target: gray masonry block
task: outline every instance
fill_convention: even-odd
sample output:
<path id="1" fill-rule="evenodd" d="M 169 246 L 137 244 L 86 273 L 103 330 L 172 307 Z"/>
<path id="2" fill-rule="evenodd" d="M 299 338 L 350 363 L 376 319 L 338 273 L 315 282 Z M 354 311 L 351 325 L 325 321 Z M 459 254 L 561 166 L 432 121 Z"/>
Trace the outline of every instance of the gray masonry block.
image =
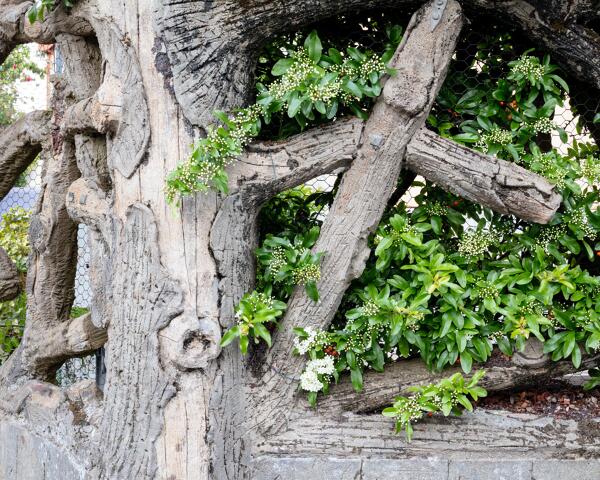
<path id="1" fill-rule="evenodd" d="M 534 461 L 532 476 L 532 480 L 600 480 L 600 460 L 591 460 L 576 460 L 578 461 L 558 460 Z"/>
<path id="2" fill-rule="evenodd" d="M 257 459 L 253 464 L 255 470 L 252 479 L 257 480 L 315 480 L 322 479 L 351 480 L 360 478 L 361 463 L 361 459 L 339 459 L 323 457 L 319 458 L 262 457 Z"/>
<path id="3" fill-rule="evenodd" d="M 532 462 L 526 460 L 506 461 L 489 459 L 491 460 L 463 461 L 450 461 L 448 480 L 532 480 Z"/>
<path id="4" fill-rule="evenodd" d="M 418 459 L 369 459 L 363 461 L 361 480 L 448 480 L 448 461 L 433 457 L 429 458 L 425 458 Z"/>

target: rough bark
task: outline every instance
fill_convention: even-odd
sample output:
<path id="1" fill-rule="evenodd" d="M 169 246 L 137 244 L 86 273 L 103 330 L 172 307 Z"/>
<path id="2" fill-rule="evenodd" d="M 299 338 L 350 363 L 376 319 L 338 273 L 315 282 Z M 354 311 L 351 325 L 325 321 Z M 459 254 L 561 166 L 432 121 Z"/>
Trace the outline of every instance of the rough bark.
<path id="1" fill-rule="evenodd" d="M 91 321 L 91 314 L 87 314 L 62 323 L 46 331 L 45 335 L 29 346 L 28 356 L 29 362 L 36 371 L 45 371 L 53 368 L 70 358 L 92 354 L 107 342 L 107 332 L 105 328 L 99 328 Z"/>
<path id="2" fill-rule="evenodd" d="M 28 114 L 13 124 L 3 130 L 0 134 L 0 200 L 4 197 L 14 185 L 19 177 L 36 158 L 42 149 L 42 142 L 48 136 L 52 111 L 36 111 Z"/>
<path id="3" fill-rule="evenodd" d="M 11 300 L 17 297 L 21 289 L 21 284 L 16 266 L 8 256 L 4 249 L 0 248 L 0 301 L 4 301 Z"/>
<path id="4" fill-rule="evenodd" d="M 396 362 L 386 366 L 385 373 L 381 374 L 370 370 L 364 377 L 364 390 L 359 393 L 355 392 L 348 378 L 344 378 L 341 383 L 335 386 L 330 395 L 324 396 L 318 407 L 321 414 L 328 411 L 376 412 L 391 404 L 391 399 L 399 395 L 409 395 L 407 388 L 414 385 L 423 385 L 436 382 L 454 373 L 461 372 L 461 368 L 451 368 L 439 373 L 431 373 L 420 359 L 410 359 Z M 494 365 L 490 366 L 480 365 L 486 372 L 485 376 L 478 384 L 492 392 L 516 388 L 528 385 L 539 385 L 553 378 L 557 378 L 565 374 L 573 372 L 573 366 L 570 361 L 550 362 L 546 359 L 544 363 L 531 366 L 517 364 L 518 360 L 514 362 L 506 361 L 506 365 L 500 366 Z M 586 359 L 582 366 L 582 369 L 595 365 L 598 360 L 597 356 Z"/>
<path id="5" fill-rule="evenodd" d="M 562 198 L 554 189 L 553 185 L 538 175 L 514 164 L 494 157 L 479 154 L 470 149 L 440 137 L 423 128 L 413 139 L 408 146 L 406 160 L 406 167 L 440 186 L 466 199 L 480 203 L 500 213 L 515 215 L 527 221 L 538 223 L 549 223 L 561 204 Z"/>

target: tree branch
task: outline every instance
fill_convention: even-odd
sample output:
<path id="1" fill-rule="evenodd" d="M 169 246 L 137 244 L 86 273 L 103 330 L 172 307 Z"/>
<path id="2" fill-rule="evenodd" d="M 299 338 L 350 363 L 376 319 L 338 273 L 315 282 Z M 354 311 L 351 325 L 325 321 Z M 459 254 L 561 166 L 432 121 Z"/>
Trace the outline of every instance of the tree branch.
<path id="1" fill-rule="evenodd" d="M 0 302 L 11 300 L 17 297 L 21 290 L 21 284 L 16 266 L 8 256 L 4 249 L 0 247 Z"/>
<path id="2" fill-rule="evenodd" d="M 65 360 L 72 357 L 82 356 L 92 353 L 105 344 L 107 340 L 107 329 L 94 326 L 90 312 L 81 316 L 57 325 L 47 330 L 44 336 L 30 339 L 26 352 L 28 367 L 33 374 L 45 378 L 49 377 Z"/>
<path id="3" fill-rule="evenodd" d="M 351 117 L 318 127 L 279 142 L 256 142 L 251 144 L 230 176 L 229 185 L 231 194 L 242 190 L 245 197 L 252 196 L 257 203 L 262 203 L 278 193 L 302 184 L 315 177 L 349 166 L 355 155 L 365 123 L 357 118 Z"/>
<path id="4" fill-rule="evenodd" d="M 50 132 L 50 123 L 52 112 L 48 111 L 34 111 L 26 115 L 0 132 L 0 200 L 10 191 L 20 176 L 35 159 L 42 149 L 42 143 Z"/>
<path id="5" fill-rule="evenodd" d="M 297 387 L 294 380 L 303 369 L 303 362 L 290 363 L 293 347 L 293 327 L 326 327 L 335 313 L 343 295 L 352 280 L 362 273 L 370 251 L 367 244 L 368 236 L 373 232 L 380 220 L 389 198 L 396 187 L 406 146 L 416 131 L 422 126 L 443 81 L 462 26 L 462 15 L 458 3 L 450 1 L 436 30 L 431 31 L 432 2 L 415 13 L 391 63 L 392 67 L 397 69 L 396 75 L 387 80 L 383 93 L 376 104 L 364 130 L 357 157 L 343 179 L 314 250 L 326 252 L 322 267 L 322 276 L 318 286 L 321 298 L 316 304 L 306 296 L 303 288 L 296 288 L 288 305 L 288 309 L 274 338 L 274 345 L 268 354 L 263 381 L 268 384 L 262 390 L 279 392 L 277 402 L 291 402 Z"/>
<path id="6" fill-rule="evenodd" d="M 80 36 L 88 36 L 93 35 L 93 30 L 89 24 L 79 13 L 79 9 L 77 5 L 68 12 L 60 6 L 53 11 L 48 13 L 43 21 L 30 24 L 26 14 L 33 1 L 9 1 L 0 6 L 0 63 L 3 63 L 15 46 L 32 42 L 45 44 L 54 43 L 56 36 L 61 33 L 70 33 Z"/>
<path id="7" fill-rule="evenodd" d="M 364 387 L 362 392 L 358 393 L 353 389 L 350 379 L 344 376 L 338 385 L 332 386 L 330 394 L 319 399 L 318 407 L 321 413 L 325 411 L 353 411 L 358 413 L 377 410 L 388 406 L 392 403 L 395 396 L 408 394 L 407 388 L 416 385 L 423 385 L 436 382 L 457 372 L 461 372 L 460 368 L 454 367 L 447 369 L 440 373 L 431 373 L 420 358 L 403 360 L 387 365 L 384 372 L 380 373 L 371 370 L 364 373 Z M 575 368 L 570 361 L 553 362 L 549 361 L 532 366 L 518 365 L 515 360 L 513 364 L 507 360 L 505 365 L 482 365 L 481 368 L 486 370 L 486 374 L 479 384 L 491 392 L 506 390 L 542 382 L 570 373 L 574 373 L 596 365 L 599 355 L 592 357 L 587 357 L 579 368 Z"/>
<path id="8" fill-rule="evenodd" d="M 477 202 L 503 214 L 512 214 L 527 221 L 546 224 L 551 220 L 559 207 L 562 199 L 547 180 L 540 176 L 512 163 L 480 153 L 441 137 L 423 128 L 412 140 L 407 149 L 406 162 L 408 168 L 443 188 L 471 201 Z"/>

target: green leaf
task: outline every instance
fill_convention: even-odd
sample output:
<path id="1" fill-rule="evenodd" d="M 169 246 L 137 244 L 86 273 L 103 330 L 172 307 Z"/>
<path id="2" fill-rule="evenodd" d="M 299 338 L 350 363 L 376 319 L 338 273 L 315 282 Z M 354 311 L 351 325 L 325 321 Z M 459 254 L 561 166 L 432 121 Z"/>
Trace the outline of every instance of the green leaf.
<path id="1" fill-rule="evenodd" d="M 392 418 L 396 416 L 398 411 L 397 410 L 396 408 L 392 407 L 387 407 L 382 411 L 382 415 L 388 417 Z"/>
<path id="2" fill-rule="evenodd" d="M 351 382 L 355 390 L 355 391 L 359 392 L 362 391 L 363 387 L 363 383 L 362 372 L 359 368 L 353 368 L 355 369 L 351 369 Z"/>
<path id="3" fill-rule="evenodd" d="M 245 355 L 247 352 L 249 341 L 249 337 L 245 335 L 241 335 L 243 336 L 240 336 L 240 349 L 242 354 Z"/>
<path id="4" fill-rule="evenodd" d="M 292 66 L 295 60 L 291 58 L 283 58 L 278 60 L 272 68 L 271 73 L 274 76 L 280 76 L 286 73 L 288 69 Z"/>
<path id="5" fill-rule="evenodd" d="M 343 63 L 343 59 L 340 52 L 337 49 L 333 48 L 329 48 L 328 50 L 328 54 L 331 59 L 338 65 L 340 65 Z"/>
<path id="6" fill-rule="evenodd" d="M 305 289 L 310 299 L 315 303 L 319 301 L 319 295 L 317 287 L 316 282 L 311 280 L 305 284 Z"/>
<path id="7" fill-rule="evenodd" d="M 379 256 L 386 250 L 393 245 L 394 239 L 391 237 L 383 237 L 380 241 L 375 251 L 375 256 Z"/>
<path id="8" fill-rule="evenodd" d="M 362 98 L 363 94 L 362 90 L 360 88 L 356 83 L 349 79 L 347 79 L 343 82 L 342 86 L 343 90 L 353 95 L 359 99 Z"/>
<path id="9" fill-rule="evenodd" d="M 581 350 L 580 349 L 579 345 L 575 345 L 571 355 L 571 359 L 574 367 L 579 368 L 581 364 L 582 358 Z"/>
<path id="10" fill-rule="evenodd" d="M 256 334 L 264 340 L 270 348 L 272 345 L 271 336 L 269 332 L 266 327 L 262 324 L 260 323 L 256 323 L 253 327 Z"/>
<path id="11" fill-rule="evenodd" d="M 221 347 L 224 347 L 230 344 L 233 340 L 239 336 L 240 336 L 240 330 L 239 325 L 235 325 L 235 326 L 228 330 L 223 336 L 220 343 Z"/>
<path id="12" fill-rule="evenodd" d="M 304 43 L 305 48 L 307 48 L 309 57 L 312 61 L 316 63 L 320 60 L 322 52 L 322 44 L 317 33 L 314 29 L 307 37 Z"/>
<path id="13" fill-rule="evenodd" d="M 472 366 L 472 357 L 470 353 L 466 351 L 465 351 L 460 354 L 460 362 L 462 370 L 466 373 L 470 373 Z"/>
<path id="14" fill-rule="evenodd" d="M 468 398 L 464 395 L 460 393 L 457 397 L 457 401 L 462 405 L 466 408 L 465 409 L 471 412 L 473 411 L 473 407 L 471 403 Z"/>
<path id="15" fill-rule="evenodd" d="M 464 133 L 456 135 L 452 137 L 454 141 L 455 141 L 459 143 L 476 143 L 480 138 L 479 134 L 473 133 Z"/>
<path id="16" fill-rule="evenodd" d="M 300 109 L 301 108 L 302 100 L 297 92 L 294 92 L 290 100 L 288 105 L 288 109 L 287 113 L 289 118 L 292 118 L 296 116 Z"/>
<path id="17" fill-rule="evenodd" d="M 27 12 L 27 16 L 30 23 L 30 24 L 34 24 L 36 22 L 38 15 L 38 13 L 35 2 L 29 9 Z"/>
<path id="18" fill-rule="evenodd" d="M 430 218 L 430 222 L 433 230 L 436 235 L 440 235 L 442 231 L 442 222 L 441 217 L 435 215 Z"/>

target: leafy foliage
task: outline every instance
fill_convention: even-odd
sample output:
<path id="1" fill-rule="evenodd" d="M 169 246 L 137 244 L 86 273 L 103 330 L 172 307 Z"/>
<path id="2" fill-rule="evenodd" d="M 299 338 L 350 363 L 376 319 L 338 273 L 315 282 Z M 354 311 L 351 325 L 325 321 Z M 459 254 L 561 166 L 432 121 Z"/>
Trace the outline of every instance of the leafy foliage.
<path id="1" fill-rule="evenodd" d="M 320 267 L 321 253 L 311 253 L 310 249 L 318 239 L 319 228 L 315 227 L 303 234 L 297 234 L 292 238 L 268 235 L 262 245 L 256 252 L 261 273 L 258 280 L 258 289 L 244 296 L 238 305 L 236 311 L 237 323 L 224 334 L 220 345 L 226 346 L 236 338 L 240 338 L 240 350 L 246 354 L 250 336 L 258 343 L 260 337 L 270 346 L 272 337 L 264 324 L 273 326 L 286 309 L 286 304 L 277 298 L 287 300 L 296 285 L 303 285 L 309 297 L 316 302 L 319 297 L 316 284 L 320 277 Z M 274 290 L 277 297 L 271 296 Z"/>
<path id="2" fill-rule="evenodd" d="M 28 18 L 31 25 L 37 21 L 43 21 L 47 12 L 53 11 L 58 5 L 62 3 L 65 8 L 71 8 L 74 4 L 75 0 L 60 0 L 57 3 L 56 0 L 35 0 L 29 9 L 27 13 Z"/>
<path id="3" fill-rule="evenodd" d="M 487 362 L 495 348 L 509 356 L 521 349 L 532 335 L 539 339 L 554 361 L 567 359 L 579 368 L 584 353 L 600 351 L 600 279 L 598 271 L 600 221 L 599 202 L 600 170 L 597 145 L 573 139 L 553 121 L 556 110 L 564 105 L 570 88 L 548 56 L 513 49 L 510 34 L 491 34 L 467 60 L 470 69 L 451 71 L 428 120 L 429 127 L 457 142 L 516 163 L 547 178 L 563 196 L 562 207 L 549 225 L 531 224 L 511 216 L 500 215 L 444 191 L 429 183 L 414 182 L 411 188 L 419 192 L 410 208 L 402 203 L 389 208 L 371 241 L 372 255 L 363 274 L 347 292 L 332 326 L 326 331 L 296 328 L 296 353 L 309 358 L 300 382 L 311 404 L 347 371 L 357 392 L 363 388 L 363 374 L 366 369 L 382 371 L 388 362 L 419 355 L 431 370 L 439 371 L 458 363 L 466 374 L 471 372 L 475 364 Z M 316 202 L 330 203 L 333 197 L 297 189 L 275 198 L 262 210 L 264 245 L 259 251 L 258 284 L 276 285 L 277 274 L 287 278 L 294 265 L 273 238 L 282 237 L 287 249 L 310 230 L 317 233 L 320 223 Z M 471 383 L 466 388 L 461 376 L 454 376 L 438 385 L 418 390 L 422 402 L 441 389 L 475 388 L 473 399 L 486 393 Z M 404 409 L 415 400 L 398 398 L 395 406 L 399 428 L 411 429 Z M 288 298 L 292 286 L 277 289 L 276 298 Z M 277 132 L 292 131 L 291 123 L 281 122 Z M 600 384 L 596 369 L 588 388 Z M 563 153 L 553 146 L 564 143 Z M 277 68 L 288 68 L 286 59 Z M 471 392 L 460 390 L 465 397 Z M 442 413 L 449 413 L 447 404 Z"/>
<path id="4" fill-rule="evenodd" d="M 455 140 L 519 163 L 549 179 L 563 195 L 563 205 L 549 226 L 529 224 L 513 217 L 501 215 L 445 192 L 429 183 L 412 185 L 421 191 L 415 199 L 416 207 L 409 210 L 402 204 L 390 209 L 373 240 L 374 252 L 362 276 L 347 294 L 336 322 L 329 331 L 314 334 L 315 341 L 305 351 L 311 358 L 326 347 L 336 352 L 336 372 L 350 370 L 353 385 L 358 392 L 362 387 L 362 373 L 366 368 L 381 371 L 387 361 L 419 354 L 431 370 L 439 370 L 459 362 L 464 372 L 469 373 L 476 362 L 486 362 L 496 345 L 506 356 L 523 348 L 529 336 L 538 337 L 553 360 L 570 359 L 577 368 L 584 352 L 592 353 L 600 347 L 600 283 L 597 260 L 599 249 L 600 215 L 598 211 L 598 151 L 596 145 L 573 142 L 564 156 L 556 150 L 544 151 L 537 143 L 545 132 L 531 128 L 531 119 L 552 121 L 553 109 L 562 103 L 567 86 L 556 73 L 548 58 L 532 60 L 529 55 L 509 63 L 504 76 L 483 82 L 475 97 L 470 89 L 461 98 L 444 89 L 438 100 L 438 113 L 456 112 L 465 97 L 476 99 L 461 111 L 459 121 L 451 113 L 446 126 L 436 117 L 430 117 L 430 124 Z M 495 97 L 499 85 L 510 90 L 517 104 L 506 108 Z M 499 142 L 485 135 L 492 131 L 506 132 L 506 139 Z M 564 134 L 552 125 L 552 129 L 564 141 Z M 535 67 L 537 74 L 522 72 Z M 308 338 L 305 332 L 300 332 L 302 340 Z"/>
<path id="5" fill-rule="evenodd" d="M 283 313 L 286 307 L 285 303 L 271 297 L 269 288 L 264 292 L 260 292 L 254 291 L 244 296 L 236 308 L 236 316 L 238 323 L 226 332 L 222 338 L 221 346 L 226 346 L 238 337 L 240 340 L 240 349 L 243 354 L 247 353 L 248 346 L 250 337 L 254 339 L 257 344 L 261 337 L 270 347 L 271 343 L 271 336 L 265 324 L 272 323 Z"/>
<path id="6" fill-rule="evenodd" d="M 225 168 L 239 157 L 249 140 L 258 135 L 263 124 L 270 124 L 273 115 L 284 112 L 303 129 L 307 126 L 334 119 L 341 107 L 345 107 L 361 118 L 367 118 L 366 108 L 381 92 L 380 80 L 387 71 L 386 64 L 394 51 L 390 48 L 381 57 L 370 51 L 362 51 L 348 45 L 344 53 L 332 47 L 324 54 L 322 42 L 314 30 L 306 38 L 303 45 L 289 52 L 272 66 L 271 74 L 278 79 L 267 85 L 257 83 L 258 95 L 255 104 L 237 111 L 231 115 L 215 110 L 214 115 L 222 123 L 217 126 L 209 126 L 207 136 L 197 142 L 189 160 L 179 165 L 167 178 L 166 196 L 169 201 L 174 202 L 180 197 L 206 191 L 212 187 L 226 193 L 228 189 L 228 179 Z"/>
<path id="7" fill-rule="evenodd" d="M 30 212 L 22 207 L 13 207 L 6 212 L 2 217 L 0 224 L 0 247 L 3 248 L 16 265 L 18 270 L 23 273 L 27 271 L 27 260 L 29 252 L 29 246 L 27 233 L 30 217 Z"/>
<path id="8" fill-rule="evenodd" d="M 448 378 L 442 380 L 438 383 L 421 386 L 410 387 L 408 390 L 415 393 L 409 397 L 401 396 L 395 398 L 393 406 L 383 409 L 382 415 L 396 419 L 396 431 L 400 432 L 404 427 L 406 433 L 407 441 L 411 441 L 413 433 L 412 422 L 416 422 L 423 417 L 424 413 L 430 415 L 435 412 L 441 412 L 445 416 L 452 414 L 461 416 L 463 408 L 470 412 L 474 409 L 469 397 L 476 401 L 481 397 L 486 397 L 487 391 L 483 388 L 476 385 L 486 372 L 479 370 L 467 383 L 461 374 L 457 373 Z"/>
<path id="9" fill-rule="evenodd" d="M 29 250 L 27 235 L 30 213 L 26 210 L 16 206 L 3 215 L 0 225 L 0 245 L 15 263 L 20 273 L 23 277 L 27 268 L 27 261 Z M 17 348 L 21 340 L 26 316 L 26 293 L 21 293 L 16 299 L 0 303 L 0 364 Z"/>

